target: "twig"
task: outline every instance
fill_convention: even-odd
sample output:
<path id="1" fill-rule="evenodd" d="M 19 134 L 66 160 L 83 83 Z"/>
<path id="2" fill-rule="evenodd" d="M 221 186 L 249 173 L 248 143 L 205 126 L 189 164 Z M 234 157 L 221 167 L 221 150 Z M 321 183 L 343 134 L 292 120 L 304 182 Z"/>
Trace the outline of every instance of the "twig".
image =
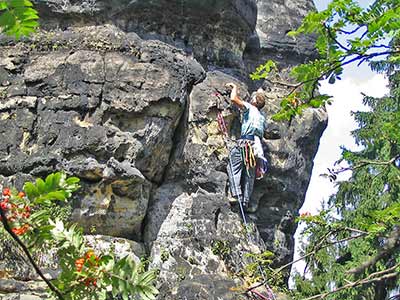
<path id="1" fill-rule="evenodd" d="M 285 82 L 274 80 L 268 79 L 266 78 L 267 81 L 274 84 L 277 84 L 288 87 L 297 87 L 301 85 L 302 83 L 293 84 L 291 83 Z"/>
<path id="2" fill-rule="evenodd" d="M 375 282 L 380 281 L 394 277 L 397 277 L 399 274 L 399 272 L 388 273 L 394 270 L 398 267 L 400 266 L 400 264 L 396 265 L 383 271 L 373 273 L 366 277 L 366 278 L 355 281 L 333 290 L 325 293 L 318 294 L 308 298 L 302 299 L 303 300 L 307 300 L 322 299 L 332 294 L 340 291 L 346 289 L 371 283 Z M 374 277 L 376 276 L 380 276 L 378 277 Z"/>
<path id="3" fill-rule="evenodd" d="M 369 47 L 371 48 L 380 48 L 391 49 L 391 47 L 383 44 L 379 44 L 381 45 L 373 45 Z"/>
<path id="4" fill-rule="evenodd" d="M 392 164 L 398 159 L 400 158 L 400 155 L 398 155 L 394 157 L 387 161 L 366 160 L 362 160 L 358 161 L 356 165 L 343 168 L 336 170 L 331 170 L 331 175 L 332 173 L 336 175 L 347 171 L 351 171 L 370 165 L 379 165 L 388 166 Z M 325 176 L 328 174 L 321 174 L 321 176 Z"/>
<path id="5" fill-rule="evenodd" d="M 276 275 L 284 269 L 316 253 L 320 250 L 335 244 L 359 238 L 368 234 L 367 232 L 363 232 L 356 236 L 347 237 L 337 241 L 328 243 L 317 248 L 317 247 L 318 246 L 314 247 L 314 250 L 299 258 L 293 261 L 282 266 L 275 271 L 270 275 L 270 277 L 274 277 Z M 263 285 L 267 283 L 268 279 L 248 289 L 246 292 L 248 292 Z M 327 236 L 326 234 L 322 239 L 322 242 Z M 335 232 L 333 232 L 328 233 L 331 234 Z"/>
<path id="6" fill-rule="evenodd" d="M 366 35 L 369 31 L 368 32 L 368 27 L 365 32 L 361 35 L 360 40 L 362 40 Z"/>
<path id="7" fill-rule="evenodd" d="M 349 270 L 345 273 L 352 274 L 358 274 L 362 273 L 366 269 L 374 265 L 381 259 L 388 256 L 389 255 L 397 248 L 400 237 L 400 228 L 394 228 L 390 233 L 386 243 L 382 246 L 380 250 L 376 255 L 369 259 L 359 266 Z"/>
<path id="8" fill-rule="evenodd" d="M 368 232 L 358 229 L 349 227 L 345 227 L 342 229 L 355 232 L 362 234 L 368 234 Z"/>
<path id="9" fill-rule="evenodd" d="M 367 25 L 362 25 L 358 27 L 351 31 L 346 31 L 342 29 L 337 29 L 337 31 L 338 31 L 345 34 L 349 35 L 353 34 L 363 27 Z"/>
<path id="10" fill-rule="evenodd" d="M 328 26 L 324 23 L 324 26 L 327 31 L 329 36 L 339 47 L 348 52 L 350 52 L 350 49 L 341 44 L 336 38 L 333 34 L 330 27 Z"/>
<path id="11" fill-rule="evenodd" d="M 314 82 L 314 84 L 325 77 L 326 75 L 330 74 L 334 71 L 353 62 L 360 61 L 359 64 L 361 64 L 366 61 L 378 56 L 396 54 L 400 53 L 400 51 L 383 51 L 385 52 L 373 53 L 369 54 L 351 53 L 348 55 L 343 57 L 339 60 L 331 63 L 328 70 L 322 73 L 320 76 L 309 79 L 296 84 L 287 83 L 276 81 L 275 83 L 289 87 L 292 87 L 292 90 L 285 96 L 287 97 L 291 95 L 298 89 L 305 84 L 309 82 Z M 346 61 L 343 61 L 347 58 L 354 56 L 354 55 L 358 55 Z M 270 82 L 274 83 L 273 81 L 269 80 Z"/>
<path id="12" fill-rule="evenodd" d="M 20 246 L 27 257 L 29 261 L 37 273 L 44 281 L 47 284 L 51 291 L 52 291 L 56 294 L 59 299 L 64 300 L 64 298 L 61 292 L 46 278 L 32 257 L 28 249 L 25 245 L 20 239 L 12 230 L 9 225 L 4 212 L 2 208 L 0 206 L 0 211 L 1 221 L 5 229 L 17 243 Z"/>

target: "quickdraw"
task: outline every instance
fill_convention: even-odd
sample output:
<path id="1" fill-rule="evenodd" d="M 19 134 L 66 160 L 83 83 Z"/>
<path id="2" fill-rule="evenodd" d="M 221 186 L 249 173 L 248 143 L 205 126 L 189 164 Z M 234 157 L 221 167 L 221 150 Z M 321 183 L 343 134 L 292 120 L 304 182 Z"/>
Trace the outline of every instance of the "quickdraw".
<path id="1" fill-rule="evenodd" d="M 256 160 L 253 149 L 252 145 L 249 143 L 251 142 L 247 142 L 248 151 L 249 151 L 248 163 L 250 168 L 254 168 L 256 165 Z"/>
<path id="2" fill-rule="evenodd" d="M 247 172 L 250 168 L 254 168 L 256 165 L 256 159 L 255 157 L 253 148 L 250 142 L 246 141 L 244 145 L 245 146 L 242 146 L 242 153 L 243 160 L 245 164 Z"/>
<path id="3" fill-rule="evenodd" d="M 228 136 L 228 133 L 225 121 L 223 116 L 220 110 L 217 115 L 217 119 L 219 131 L 226 137 Z"/>
<path id="4" fill-rule="evenodd" d="M 227 101 L 225 97 L 228 93 L 227 91 L 223 92 L 221 92 L 215 88 L 214 87 L 215 92 L 214 94 L 217 98 L 216 103 L 216 107 L 218 111 L 217 116 L 217 122 L 219 131 L 223 134 L 224 138 L 224 141 L 227 147 L 227 143 L 226 138 L 228 138 L 228 131 L 225 120 L 223 116 L 222 112 L 224 109 L 222 105 L 222 104 L 225 100 L 229 105 L 229 101 Z"/>

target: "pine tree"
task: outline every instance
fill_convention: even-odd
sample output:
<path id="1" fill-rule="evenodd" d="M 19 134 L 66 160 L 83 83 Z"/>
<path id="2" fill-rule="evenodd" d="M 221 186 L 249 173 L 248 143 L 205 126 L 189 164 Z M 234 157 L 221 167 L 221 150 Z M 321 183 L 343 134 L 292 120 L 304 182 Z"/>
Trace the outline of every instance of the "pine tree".
<path id="1" fill-rule="evenodd" d="M 303 236 L 308 238 L 303 254 L 306 258 L 310 279 L 302 278 L 300 274 L 296 274 L 296 294 L 299 299 L 372 300 L 387 300 L 395 289 L 400 286 L 400 78 L 399 63 L 389 58 L 384 61 L 374 63 L 372 67 L 375 71 L 387 73 L 389 79 L 390 94 L 382 98 L 364 97 L 364 103 L 371 111 L 353 113 L 359 128 L 352 133 L 358 145 L 362 146 L 362 150 L 356 152 L 343 148 L 341 163 L 346 162 L 348 167 L 331 170 L 329 175 L 333 180 L 338 173 L 351 170 L 352 174 L 349 180 L 338 183 L 338 192 L 332 197 L 318 216 L 306 215 L 300 218 L 308 223 Z M 398 43 L 393 42 L 391 47 L 398 47 Z"/>

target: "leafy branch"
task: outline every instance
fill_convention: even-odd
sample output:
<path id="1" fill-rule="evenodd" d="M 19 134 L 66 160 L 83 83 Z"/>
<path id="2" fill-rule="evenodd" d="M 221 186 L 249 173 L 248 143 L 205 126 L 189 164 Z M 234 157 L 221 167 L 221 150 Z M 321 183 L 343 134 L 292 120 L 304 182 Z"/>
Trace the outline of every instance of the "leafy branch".
<path id="1" fill-rule="evenodd" d="M 14 36 L 18 39 L 22 36 L 27 36 L 34 32 L 39 25 L 38 21 L 39 17 L 37 11 L 33 7 L 32 1 L 27 0 L 4 0 L 0 2 L 0 26 L 5 34 Z"/>
<path id="2" fill-rule="evenodd" d="M 387 241 L 382 248 L 375 256 L 364 262 L 357 267 L 345 272 L 352 275 L 360 273 L 397 249 L 400 238 L 400 232 L 399 228 L 395 226 L 390 233 L 386 235 L 383 231 L 386 227 L 376 228 L 375 223 L 385 223 L 389 224 L 398 222 L 400 208 L 400 204 L 396 204 L 382 211 L 376 212 L 376 211 L 369 213 L 375 217 L 375 222 L 366 230 L 355 228 L 340 224 L 340 220 L 333 222 L 332 220 L 324 219 L 322 214 L 313 216 L 308 213 L 304 213 L 299 219 L 308 222 L 306 223 L 322 226 L 316 230 L 320 231 L 327 230 L 317 241 L 313 243 L 312 248 L 308 250 L 306 254 L 280 267 L 272 272 L 268 278 L 261 282 L 248 288 L 246 292 L 249 292 L 269 282 L 270 278 L 273 278 L 287 268 L 298 262 L 306 259 L 310 260 L 314 256 L 324 249 L 337 245 L 364 238 L 369 238 L 378 237 Z M 335 238 L 341 233 L 347 232 L 351 235 L 340 239 Z M 333 240 L 327 240 L 334 235 Z M 346 288 L 352 287 L 350 284 Z"/>
<path id="3" fill-rule="evenodd" d="M 82 229 L 75 224 L 65 225 L 63 221 L 56 217 L 54 223 L 51 219 L 54 214 L 49 213 L 49 209 L 54 208 L 58 203 L 67 201 L 78 188 L 79 179 L 75 177 L 67 177 L 63 172 L 48 175 L 45 180 L 39 178 L 34 182 L 28 182 L 24 184 L 24 192 L 18 192 L 5 187 L 0 198 L 0 217 L 4 228 L 23 250 L 35 270 L 58 299 L 65 300 L 75 300 L 92 299 L 105 300 L 110 293 L 114 296 L 121 296 L 123 300 L 128 300 L 132 296 L 137 295 L 143 300 L 153 300 L 158 292 L 153 283 L 157 276 L 155 270 L 144 271 L 141 265 L 136 264 L 130 256 L 118 259 L 112 254 L 102 253 L 97 254 L 86 245 Z M 62 270 L 57 279 L 50 281 L 45 277 L 28 249 L 27 244 L 32 246 L 32 251 L 39 251 L 39 247 L 44 244 L 51 246 L 57 250 L 57 263 Z"/>
<path id="4" fill-rule="evenodd" d="M 46 283 L 50 290 L 54 292 L 60 300 L 64 300 L 64 298 L 61 292 L 46 278 L 41 270 L 34 260 L 30 252 L 23 242 L 21 240 L 12 230 L 12 229 L 8 223 L 6 215 L 1 206 L 0 208 L 0 214 L 1 218 L 0 219 L 2 223 L 4 228 L 7 232 L 12 238 L 21 248 L 25 254 L 31 264 L 35 270 L 42 280 Z"/>
<path id="5" fill-rule="evenodd" d="M 356 232 L 360 233 L 357 235 L 351 236 L 338 240 L 331 242 L 326 242 L 327 238 L 331 235 L 338 233 L 338 229 L 331 231 L 327 232 L 313 248 L 311 251 L 295 260 L 292 261 L 280 267 L 273 272 L 269 277 L 273 278 L 280 273 L 285 269 L 291 266 L 296 263 L 314 255 L 319 251 L 333 245 L 338 244 L 363 237 L 364 237 L 370 233 L 361 230 L 347 227 L 345 227 L 341 230 Z M 267 279 L 249 288 L 246 292 L 249 292 L 255 289 L 268 283 L 269 279 Z"/>
<path id="6" fill-rule="evenodd" d="M 293 82 L 288 82 L 274 79 L 277 75 L 278 66 L 272 61 L 268 61 L 263 65 L 259 66 L 250 76 L 253 80 L 265 79 L 270 82 L 289 88 L 289 90 L 280 103 L 280 110 L 273 116 L 273 120 L 289 120 L 298 115 L 305 109 L 310 107 L 317 108 L 330 103 L 331 96 L 316 94 L 321 80 L 328 79 L 330 85 L 339 80 L 345 66 L 353 63 L 359 65 L 366 62 L 374 62 L 375 58 L 391 56 L 395 59 L 399 58 L 400 49 L 382 42 L 387 35 L 394 39 L 399 37 L 400 21 L 399 23 L 400 7 L 395 1 L 387 0 L 388 5 L 382 5 L 379 9 L 373 5 L 367 9 L 362 9 L 354 0 L 333 0 L 325 11 L 310 13 L 304 20 L 302 24 L 297 30 L 289 32 L 288 36 L 295 38 L 301 34 L 317 34 L 316 47 L 320 57 L 311 62 L 294 67 L 289 74 Z M 366 30 L 359 37 L 361 28 Z M 373 51 L 378 49 L 384 49 L 384 51 Z M 355 28 L 349 31 L 344 28 Z"/>

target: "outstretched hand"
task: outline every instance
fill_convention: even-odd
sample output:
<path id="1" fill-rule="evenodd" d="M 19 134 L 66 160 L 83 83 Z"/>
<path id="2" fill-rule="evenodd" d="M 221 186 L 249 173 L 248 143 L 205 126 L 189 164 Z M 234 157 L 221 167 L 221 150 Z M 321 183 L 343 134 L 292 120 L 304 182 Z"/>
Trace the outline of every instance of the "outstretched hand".
<path id="1" fill-rule="evenodd" d="M 237 85 L 231 82 L 230 83 L 226 83 L 225 86 L 225 87 L 233 89 L 236 88 L 237 90 Z"/>
<path id="2" fill-rule="evenodd" d="M 226 87 L 231 89 L 231 93 L 230 96 L 231 100 L 235 98 L 238 94 L 238 90 L 237 85 L 231 82 L 224 85 L 226 86 Z"/>

